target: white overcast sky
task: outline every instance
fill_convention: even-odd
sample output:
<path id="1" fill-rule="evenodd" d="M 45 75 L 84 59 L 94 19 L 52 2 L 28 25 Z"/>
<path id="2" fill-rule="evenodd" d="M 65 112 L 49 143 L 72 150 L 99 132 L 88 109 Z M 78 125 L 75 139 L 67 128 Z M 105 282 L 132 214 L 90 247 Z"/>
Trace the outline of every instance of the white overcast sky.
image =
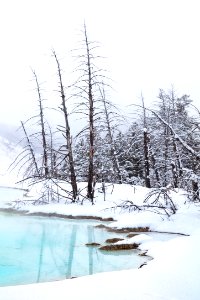
<path id="1" fill-rule="evenodd" d="M 55 48 L 58 54 L 62 58 L 68 55 L 68 51 L 74 47 L 75 43 L 80 38 L 78 34 L 85 19 L 87 24 L 89 39 L 101 42 L 102 54 L 107 56 L 107 66 L 114 83 L 115 93 L 112 100 L 120 104 L 131 104 L 138 100 L 142 91 L 147 103 L 155 101 L 159 88 L 169 89 L 173 85 L 178 94 L 190 94 L 197 104 L 200 97 L 200 1 L 190 0 L 82 0 L 1 0 L 0 5 L 0 29 L 1 33 L 0 62 L 0 122 L 15 123 L 31 115 L 33 107 L 32 103 L 35 98 L 34 89 L 30 67 L 36 70 L 39 77 L 48 79 L 50 73 L 54 73 L 54 63 L 51 57 L 51 49 Z"/>

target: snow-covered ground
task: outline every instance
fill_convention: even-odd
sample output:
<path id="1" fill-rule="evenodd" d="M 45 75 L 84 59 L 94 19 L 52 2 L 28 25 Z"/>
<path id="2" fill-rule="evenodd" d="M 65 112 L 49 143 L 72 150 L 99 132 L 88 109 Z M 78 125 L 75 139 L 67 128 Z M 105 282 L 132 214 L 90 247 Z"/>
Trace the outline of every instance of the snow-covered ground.
<path id="1" fill-rule="evenodd" d="M 65 300 L 69 298 L 87 300 L 93 299 L 97 300 L 104 299 L 123 300 L 170 299 L 177 300 L 200 299 L 200 286 L 199 282 L 200 272 L 200 260 L 198 256 L 200 252 L 200 206 L 188 203 L 183 191 L 171 191 L 170 195 L 178 208 L 177 213 L 169 217 L 149 211 L 135 212 L 130 212 L 114 208 L 115 206 L 123 201 L 130 200 L 140 206 L 149 190 L 139 186 L 133 187 L 126 185 L 114 185 L 107 188 L 106 201 L 105 201 L 102 193 L 96 192 L 95 205 L 91 205 L 88 201 L 84 205 L 76 204 L 54 204 L 35 206 L 30 204 L 37 196 L 36 190 L 32 190 L 24 199 L 29 199 L 26 204 L 17 202 L 18 208 L 32 212 L 55 213 L 66 215 L 76 215 L 107 217 L 112 217 L 116 220 L 112 222 L 108 226 L 119 228 L 132 227 L 149 227 L 154 231 L 186 234 L 181 236 L 172 235 L 170 241 L 163 240 L 161 235 L 159 239 L 144 233 L 126 240 L 127 243 L 133 242 L 140 243 L 139 248 L 154 258 L 148 264 L 139 269 L 104 273 L 56 282 L 4 287 L 0 287 L 0 299 L 3 300 Z M 11 195 L 7 194 L 8 190 L 0 188 L 0 199 L 7 199 L 1 202 L 3 207 L 7 206 L 10 201 L 22 199 L 24 196 L 24 191 L 14 190 Z"/>

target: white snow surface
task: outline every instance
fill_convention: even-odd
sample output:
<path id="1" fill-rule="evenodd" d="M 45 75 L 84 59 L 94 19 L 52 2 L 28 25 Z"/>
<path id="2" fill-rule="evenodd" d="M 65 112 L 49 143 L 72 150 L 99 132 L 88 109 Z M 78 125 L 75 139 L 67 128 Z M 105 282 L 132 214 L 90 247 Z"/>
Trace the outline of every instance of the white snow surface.
<path id="1" fill-rule="evenodd" d="M 24 199 L 29 201 L 23 205 L 19 203 L 18 207 L 33 212 L 42 212 L 46 213 L 51 212 L 68 215 L 85 215 L 90 216 L 113 217 L 116 221 L 110 223 L 109 226 L 118 228 L 148 226 L 152 230 L 162 232 L 168 232 L 186 234 L 179 236 L 172 234 L 170 240 L 156 238 L 145 233 L 141 234 L 121 242 L 124 243 L 140 243 L 139 247 L 142 251 L 146 251 L 153 259 L 140 269 L 125 270 L 98 274 L 78 278 L 46 283 L 42 283 L 26 285 L 1 287 L 0 290 L 0 300 L 65 300 L 71 298 L 74 300 L 100 300 L 104 299 L 115 300 L 158 300 L 156 299 L 164 300 L 168 299 L 175 300 L 196 300 L 200 299 L 200 285 L 199 281 L 200 275 L 200 206 L 187 202 L 184 191 L 177 191 L 171 192 L 171 196 L 178 209 L 177 213 L 169 217 L 149 211 L 138 212 L 134 211 L 130 212 L 112 208 L 123 201 L 133 201 L 135 204 L 140 205 L 149 191 L 145 188 L 138 186 L 133 187 L 128 185 L 114 185 L 116 186 L 107 188 L 106 201 L 104 201 L 102 193 L 96 191 L 95 205 L 91 205 L 87 200 L 84 205 L 76 204 L 52 204 L 36 206 L 31 204 L 33 199 L 36 199 L 37 195 L 36 190 L 32 190 L 26 198 L 23 191 L 16 190 L 17 195 L 8 196 L 6 189 L 0 188 L 1 199 L 6 197 L 6 201 L 1 202 L 3 207 L 7 206 L 9 201 Z"/>

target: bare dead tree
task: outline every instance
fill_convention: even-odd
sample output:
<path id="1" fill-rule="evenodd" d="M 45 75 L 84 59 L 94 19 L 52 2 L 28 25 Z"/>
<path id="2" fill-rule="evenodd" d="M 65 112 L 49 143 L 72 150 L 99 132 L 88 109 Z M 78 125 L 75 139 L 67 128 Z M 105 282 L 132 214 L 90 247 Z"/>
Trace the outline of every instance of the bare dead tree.
<path id="1" fill-rule="evenodd" d="M 180 156 L 178 147 L 177 142 L 172 132 L 171 135 L 172 133 L 173 150 L 175 158 L 176 165 L 172 160 L 171 164 L 173 177 L 173 184 L 175 188 L 178 188 L 179 186 L 180 178 L 182 178 L 183 173 L 183 169 L 182 162 Z"/>
<path id="2" fill-rule="evenodd" d="M 63 135 L 66 140 L 66 147 L 69 160 L 70 181 L 72 187 L 73 197 L 73 203 L 76 200 L 78 191 L 75 171 L 73 154 L 72 145 L 72 140 L 70 127 L 69 123 L 68 112 L 66 104 L 66 98 L 65 91 L 63 83 L 62 74 L 61 70 L 60 63 L 57 56 L 55 51 L 53 49 L 53 55 L 56 61 L 58 74 L 59 82 L 59 87 L 61 98 L 61 109 L 63 113 L 65 125 L 64 127 L 64 131 Z M 67 156 L 65 159 L 67 165 Z"/>
<path id="3" fill-rule="evenodd" d="M 45 128 L 44 114 L 43 103 L 42 105 L 43 100 L 42 99 L 40 86 L 38 80 L 38 78 L 35 71 L 33 71 L 34 78 L 36 83 L 37 95 L 38 93 L 39 111 L 40 123 L 39 123 L 41 127 L 42 146 L 43 150 L 43 159 L 44 171 L 44 175 L 47 177 L 49 174 L 48 157 L 48 150 L 46 133 Z"/>
<path id="4" fill-rule="evenodd" d="M 86 26 L 84 23 L 83 30 L 83 38 L 81 42 L 81 46 L 78 50 L 80 54 L 76 54 L 79 63 L 76 70 L 79 74 L 79 78 L 74 84 L 75 92 L 75 96 L 78 100 L 78 104 L 76 105 L 75 112 L 83 115 L 83 118 L 87 117 L 87 124 L 83 130 L 78 134 L 79 136 L 85 132 L 88 132 L 88 150 L 87 154 L 88 161 L 87 184 L 87 198 L 90 199 L 91 203 L 94 204 L 94 196 L 96 180 L 98 174 L 96 174 L 94 156 L 95 158 L 96 128 L 97 123 L 99 116 L 99 85 L 102 80 L 101 70 L 97 67 L 95 61 L 100 57 L 95 55 L 95 51 L 98 46 L 96 43 L 89 41 Z"/>
<path id="5" fill-rule="evenodd" d="M 33 164 L 35 167 L 36 175 L 39 176 L 40 174 L 39 175 L 39 170 L 35 155 L 32 145 L 26 130 L 24 123 L 21 120 L 21 125 L 24 132 L 25 137 L 27 142 L 27 146 L 31 155 L 32 160 Z"/>
<path id="6" fill-rule="evenodd" d="M 89 116 L 89 144 L 90 142 L 89 149 L 89 157 L 88 178 L 88 184 L 87 195 L 90 200 L 91 198 L 91 202 L 93 203 L 94 195 L 95 175 L 94 177 L 94 141 L 95 137 L 94 132 L 94 105 L 93 90 L 93 86 L 91 60 L 91 56 L 90 45 L 88 39 L 87 31 L 86 28 L 86 24 L 84 24 L 84 35 L 86 50 L 87 67 L 88 83 L 88 92 Z"/>
<path id="7" fill-rule="evenodd" d="M 144 125 L 143 132 L 143 142 L 144 160 L 144 167 L 145 181 L 145 185 L 147 188 L 151 188 L 150 179 L 150 170 L 149 153 L 149 138 L 147 128 L 146 110 L 144 103 L 144 99 L 142 95 L 141 97 L 143 112 L 143 127 Z"/>

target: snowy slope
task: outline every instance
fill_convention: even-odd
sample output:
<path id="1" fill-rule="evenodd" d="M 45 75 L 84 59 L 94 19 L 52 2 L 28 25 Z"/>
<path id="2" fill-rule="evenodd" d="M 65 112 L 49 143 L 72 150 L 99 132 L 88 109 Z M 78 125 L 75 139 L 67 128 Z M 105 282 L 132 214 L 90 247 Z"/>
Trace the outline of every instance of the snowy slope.
<path id="1" fill-rule="evenodd" d="M 12 175 L 10 172 L 9 167 L 14 160 L 19 150 L 19 147 L 15 146 L 17 145 L 11 142 L 7 139 L 1 136 L 0 137 L 0 185 L 13 185 L 16 180 L 16 172 L 12 172 Z"/>

